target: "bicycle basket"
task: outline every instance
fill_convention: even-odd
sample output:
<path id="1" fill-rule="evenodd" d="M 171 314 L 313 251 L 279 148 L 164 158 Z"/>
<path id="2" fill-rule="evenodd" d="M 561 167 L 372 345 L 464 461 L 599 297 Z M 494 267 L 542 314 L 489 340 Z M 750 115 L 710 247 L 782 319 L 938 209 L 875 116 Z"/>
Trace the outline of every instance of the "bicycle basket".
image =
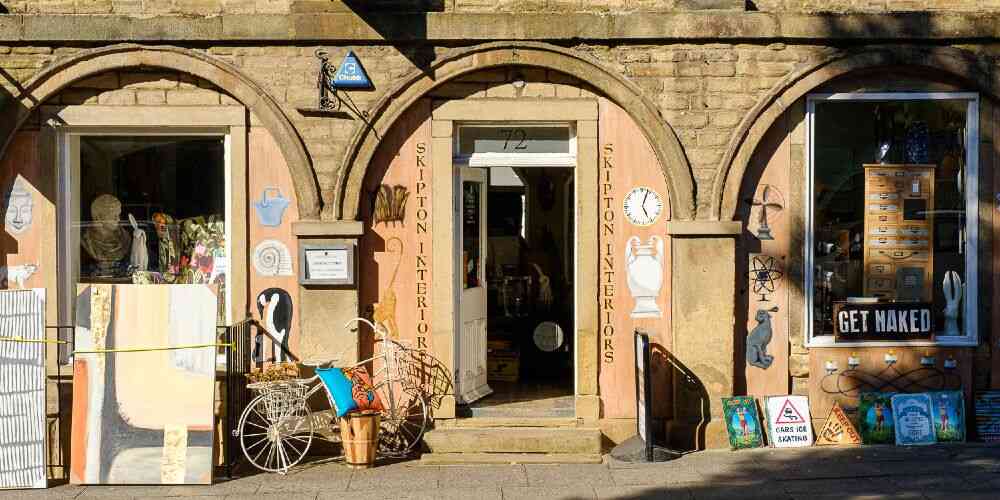
<path id="1" fill-rule="evenodd" d="M 304 381 L 296 379 L 262 382 L 250 384 L 246 387 L 258 392 L 262 396 L 264 401 L 265 417 L 271 422 L 279 422 L 282 417 L 292 415 L 300 407 L 306 404 L 306 398 L 309 387 Z"/>

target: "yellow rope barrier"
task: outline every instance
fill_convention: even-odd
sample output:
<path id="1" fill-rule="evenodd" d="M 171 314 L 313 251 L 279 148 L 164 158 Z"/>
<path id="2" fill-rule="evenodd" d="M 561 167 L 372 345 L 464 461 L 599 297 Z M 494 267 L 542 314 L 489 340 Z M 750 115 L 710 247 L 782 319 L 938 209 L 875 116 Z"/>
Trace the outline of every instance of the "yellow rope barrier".
<path id="1" fill-rule="evenodd" d="M 47 339 L 28 339 L 20 337 L 0 337 L 0 341 L 27 343 L 59 344 L 68 344 L 68 341 Z"/>
<path id="2" fill-rule="evenodd" d="M 232 348 L 233 344 L 223 343 L 213 343 L 211 344 L 201 344 L 158 347 L 134 348 L 105 349 L 89 350 L 75 350 L 72 354 L 96 354 L 109 353 L 132 352 L 150 352 L 176 350 L 216 347 Z"/>

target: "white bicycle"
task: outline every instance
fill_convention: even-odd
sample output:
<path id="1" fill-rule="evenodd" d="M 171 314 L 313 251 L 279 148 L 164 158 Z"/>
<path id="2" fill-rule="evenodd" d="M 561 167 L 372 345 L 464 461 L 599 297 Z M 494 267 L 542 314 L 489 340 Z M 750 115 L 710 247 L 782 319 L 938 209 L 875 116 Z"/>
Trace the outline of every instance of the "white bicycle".
<path id="1" fill-rule="evenodd" d="M 335 400 L 317 375 L 307 379 L 295 379 L 254 383 L 247 386 L 259 394 L 250 403 L 242 414 L 235 435 L 239 437 L 243 453 L 251 464 L 263 471 L 285 473 L 305 457 L 320 427 L 329 426 L 328 438 L 322 435 L 318 438 L 339 443 L 337 418 L 329 420 L 312 411 L 309 402 L 318 391 L 325 391 L 330 407 L 336 410 Z M 375 355 L 348 368 L 364 366 L 371 363 L 373 367 L 372 384 L 384 407 L 381 413 L 378 449 L 380 455 L 398 457 L 407 455 L 419 444 L 428 424 L 427 404 L 425 395 L 406 373 L 407 362 L 401 358 L 409 348 L 388 337 L 387 333 L 365 318 L 356 318 L 346 323 L 345 328 L 358 323 L 365 323 L 375 332 L 377 351 Z M 302 363 L 319 368 L 331 367 L 337 360 Z"/>

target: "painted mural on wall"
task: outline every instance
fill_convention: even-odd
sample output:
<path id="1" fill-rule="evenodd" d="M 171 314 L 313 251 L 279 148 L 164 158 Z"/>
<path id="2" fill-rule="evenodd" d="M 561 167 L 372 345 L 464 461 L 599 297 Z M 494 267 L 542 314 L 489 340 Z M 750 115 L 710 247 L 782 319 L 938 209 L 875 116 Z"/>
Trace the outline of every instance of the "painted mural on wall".
<path id="1" fill-rule="evenodd" d="M 0 250 L 3 254 L 0 270 L 0 288 L 46 288 L 51 297 L 56 295 L 53 271 L 56 261 L 55 209 L 53 193 L 49 192 L 47 168 L 42 166 L 40 158 L 39 131 L 20 131 L 15 134 L 0 163 L 0 196 L 4 213 L 4 237 L 0 239 Z"/>
<path id="2" fill-rule="evenodd" d="M 306 332 L 299 329 L 299 286 L 297 280 L 297 241 L 292 229 L 292 223 L 298 219 L 298 210 L 294 187 L 283 156 L 269 132 L 259 127 L 254 127 L 250 133 L 249 167 L 247 183 L 253 212 L 248 225 L 248 255 L 251 265 L 248 271 L 250 308 L 258 320 L 283 346 L 300 359 L 322 358 L 322 354 L 335 354 L 339 349 L 324 346 L 322 339 L 309 339 Z M 257 361 L 286 360 L 280 348 L 259 336 L 254 339 L 253 356 Z M 239 320 L 243 311 L 238 311 L 234 319 Z"/>
<path id="3" fill-rule="evenodd" d="M 405 113 L 383 138 L 375 154 L 363 185 L 362 216 L 366 227 L 358 253 L 360 261 L 360 294 L 361 310 L 389 332 L 390 336 L 408 343 L 413 347 L 432 352 L 431 332 L 432 262 L 433 257 L 431 219 L 432 215 L 430 146 L 431 140 L 430 100 L 421 100 Z M 362 349 L 368 352 L 374 348 L 370 338 L 362 338 Z"/>
<path id="4" fill-rule="evenodd" d="M 111 353 L 99 352 L 105 350 L 210 344 L 215 344 L 218 291 L 215 285 L 177 285 L 169 287 L 150 285 L 79 285 L 76 304 L 76 318 L 70 479 L 73 484 L 211 484 L 213 469 L 216 349 L 210 348 Z M 156 391 L 149 390 L 154 380 Z"/>
<path id="5" fill-rule="evenodd" d="M 13 184 L 9 193 L 4 199 L 5 215 L 5 229 L 12 234 L 19 234 L 23 233 L 30 228 L 33 218 L 33 206 L 34 204 L 32 190 L 25 179 L 19 176 Z"/>
<path id="6" fill-rule="evenodd" d="M 670 217 L 666 182 L 654 153 L 638 127 L 625 111 L 605 99 L 599 99 L 598 215 L 599 261 L 599 389 L 605 418 L 635 418 L 634 348 L 633 331 L 639 327 L 650 333 L 652 352 L 651 375 L 652 379 L 654 419 L 669 416 L 671 391 L 668 371 L 665 367 L 664 353 L 673 348 L 670 333 L 670 272 L 671 262 L 670 241 L 665 226 Z"/>

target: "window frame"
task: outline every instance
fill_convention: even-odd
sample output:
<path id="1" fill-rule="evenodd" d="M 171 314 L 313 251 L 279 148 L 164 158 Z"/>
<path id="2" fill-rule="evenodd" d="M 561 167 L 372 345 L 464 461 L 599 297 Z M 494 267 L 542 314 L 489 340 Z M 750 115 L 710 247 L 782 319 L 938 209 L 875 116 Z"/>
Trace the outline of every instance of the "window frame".
<path id="1" fill-rule="evenodd" d="M 225 313 L 226 324 L 232 324 L 237 317 L 236 307 L 246 302 L 248 271 L 241 263 L 246 258 L 247 232 L 244 227 L 248 214 L 246 210 L 249 124 L 247 110 L 242 106 L 204 106 L 195 108 L 171 106 L 43 106 L 41 110 L 42 123 L 51 129 L 55 140 L 56 179 L 57 267 L 60 271 L 56 281 L 58 301 L 57 309 L 59 325 L 71 326 L 75 324 L 74 306 L 79 275 L 79 226 L 73 222 L 79 220 L 80 138 L 86 136 L 174 136 L 218 137 L 224 140 L 225 223 L 226 253 L 228 260 Z M 72 356 L 61 357 L 60 362 L 71 362 Z"/>
<path id="2" fill-rule="evenodd" d="M 979 342 L 978 322 L 979 302 L 978 293 L 968 294 L 978 290 L 979 282 L 979 142 L 979 111 L 980 97 L 978 93 L 968 92 L 860 92 L 856 93 L 823 93 L 809 94 L 806 98 L 805 133 L 806 141 L 806 167 L 804 187 L 805 212 L 804 285 L 804 325 L 807 330 L 805 347 L 882 347 L 905 346 L 976 346 Z M 831 101 L 887 101 L 891 100 L 924 101 L 948 100 L 955 101 L 966 101 L 966 165 L 964 190 L 965 196 L 965 268 L 963 302 L 963 336 L 937 336 L 931 341 L 870 341 L 836 342 L 832 335 L 814 336 L 814 299 L 815 273 L 813 268 L 815 248 L 814 214 L 815 134 L 816 103 Z"/>

